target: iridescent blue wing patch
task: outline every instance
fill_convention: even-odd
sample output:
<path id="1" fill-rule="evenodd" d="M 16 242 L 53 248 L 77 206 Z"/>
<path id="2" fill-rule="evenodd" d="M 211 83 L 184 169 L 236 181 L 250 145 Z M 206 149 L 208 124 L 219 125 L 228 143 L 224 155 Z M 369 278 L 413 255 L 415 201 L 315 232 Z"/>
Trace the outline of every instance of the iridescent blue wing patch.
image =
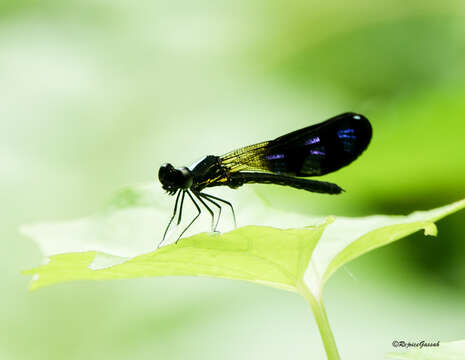
<path id="1" fill-rule="evenodd" d="M 273 140 L 249 146 L 227 154 L 221 157 L 221 164 L 232 172 L 245 171 L 257 171 L 303 177 L 323 175 L 337 170 L 351 163 L 367 148 L 372 136 L 372 129 L 370 123 L 363 115 L 352 113 L 344 113 L 318 124 L 307 127 L 282 136 Z"/>

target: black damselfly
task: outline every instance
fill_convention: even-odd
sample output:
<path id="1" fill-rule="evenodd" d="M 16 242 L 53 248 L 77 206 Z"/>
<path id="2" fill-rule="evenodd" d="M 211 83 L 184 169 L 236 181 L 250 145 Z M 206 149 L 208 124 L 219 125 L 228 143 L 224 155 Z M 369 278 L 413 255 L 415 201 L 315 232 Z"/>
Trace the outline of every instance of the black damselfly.
<path id="1" fill-rule="evenodd" d="M 333 172 L 351 163 L 368 147 L 372 134 L 371 124 L 363 115 L 352 113 L 344 113 L 317 124 L 298 130 L 271 140 L 244 147 L 220 156 L 209 155 L 189 167 L 174 168 L 170 163 L 164 164 L 160 167 L 158 176 L 163 188 L 171 195 L 176 195 L 174 210 L 159 246 L 162 244 L 173 221 L 178 213 L 177 225 L 181 223 L 183 205 L 186 193 L 194 204 L 198 212 L 194 218 L 180 234 L 178 240 L 201 214 L 201 206 L 205 207 L 212 217 L 212 231 L 216 231 L 221 212 L 221 206 L 218 202 L 226 204 L 231 208 L 235 225 L 236 221 L 232 204 L 225 200 L 204 192 L 205 188 L 217 186 L 227 186 L 234 189 L 246 183 L 273 184 L 282 185 L 317 193 L 338 194 L 344 191 L 337 184 L 301 178 L 322 175 Z M 212 211 L 207 202 L 218 208 L 219 212 L 216 222 Z"/>

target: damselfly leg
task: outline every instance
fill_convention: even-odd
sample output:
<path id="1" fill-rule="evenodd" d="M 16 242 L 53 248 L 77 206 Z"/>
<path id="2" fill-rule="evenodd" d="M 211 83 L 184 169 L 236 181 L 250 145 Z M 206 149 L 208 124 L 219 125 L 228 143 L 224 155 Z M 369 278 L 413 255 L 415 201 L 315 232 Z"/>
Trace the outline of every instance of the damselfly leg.
<path id="1" fill-rule="evenodd" d="M 201 209 L 199 205 L 197 203 L 194 198 L 189 191 L 189 190 L 184 191 L 187 192 L 188 196 L 190 197 L 196 208 L 198 212 L 197 214 L 184 230 L 181 233 L 178 237 L 175 243 L 177 243 L 182 236 L 190 227 L 197 219 L 200 215 L 201 213 Z"/>
<path id="2" fill-rule="evenodd" d="M 182 194 L 180 206 L 178 219 L 177 223 L 177 227 L 180 223 L 182 218 L 183 205 L 186 191 L 184 190 L 183 189 Z"/>
<path id="3" fill-rule="evenodd" d="M 211 230 L 214 231 L 214 226 L 215 222 L 214 221 L 214 214 L 212 210 L 211 209 L 199 195 L 199 193 L 195 192 L 193 192 L 195 196 L 207 210 L 210 213 L 212 221 L 211 226 Z"/>
<path id="4" fill-rule="evenodd" d="M 202 192 L 201 195 L 207 198 L 216 200 L 223 203 L 227 204 L 231 209 L 233 217 L 234 223 L 234 227 L 237 228 L 237 225 L 235 213 L 233 206 L 231 203 L 225 200 L 215 196 L 205 193 Z"/>
<path id="5" fill-rule="evenodd" d="M 185 192 L 181 190 L 179 190 L 177 195 L 176 197 L 175 204 L 174 208 L 173 213 L 167 226 L 164 232 L 163 238 L 162 239 L 158 245 L 157 249 L 158 248 L 162 245 L 164 241 L 168 231 L 174 218 L 175 218 L 177 211 L 178 201 L 181 194 L 182 193 L 183 193 L 183 197 L 182 197 L 184 200 L 184 194 Z M 179 221 L 178 219 L 178 223 L 179 225 Z M 183 202 L 182 200 L 181 203 Z M 182 203 L 181 206 L 182 208 Z"/>
<path id="6" fill-rule="evenodd" d="M 219 211 L 218 214 L 217 220 L 214 227 L 213 231 L 216 232 L 217 230 L 216 231 L 221 215 L 222 211 L 222 207 L 218 203 L 206 196 L 203 195 L 206 195 L 200 192 L 198 195 L 203 198 L 207 201 L 211 203 L 217 207 Z"/>

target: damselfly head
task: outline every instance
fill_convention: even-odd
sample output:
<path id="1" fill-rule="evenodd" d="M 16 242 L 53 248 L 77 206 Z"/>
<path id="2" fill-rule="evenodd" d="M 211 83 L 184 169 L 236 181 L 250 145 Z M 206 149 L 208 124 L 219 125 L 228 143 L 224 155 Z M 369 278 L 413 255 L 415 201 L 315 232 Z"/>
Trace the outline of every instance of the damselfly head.
<path id="1" fill-rule="evenodd" d="M 158 173 L 158 177 L 163 189 L 167 191 L 170 195 L 174 195 L 179 189 L 187 189 L 191 186 L 193 181 L 191 173 L 189 169 L 185 167 L 175 169 L 172 164 L 166 163 L 161 166 Z"/>

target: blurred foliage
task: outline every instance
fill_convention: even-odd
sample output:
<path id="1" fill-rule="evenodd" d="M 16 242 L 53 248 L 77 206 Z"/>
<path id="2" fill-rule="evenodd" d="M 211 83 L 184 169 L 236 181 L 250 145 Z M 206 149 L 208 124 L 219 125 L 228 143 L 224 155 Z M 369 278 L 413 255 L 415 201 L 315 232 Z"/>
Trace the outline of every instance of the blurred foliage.
<path id="1" fill-rule="evenodd" d="M 304 47 L 278 65 L 278 71 L 299 86 L 314 85 L 316 83 L 345 98 L 347 102 L 358 104 L 368 104 L 372 108 L 388 105 L 397 99 L 402 99 L 438 86 L 445 82 L 456 81 L 465 76 L 464 69 L 460 66 L 465 60 L 463 17 L 430 15 L 426 17 L 403 18 L 376 24 L 370 24 L 336 36 L 314 46 Z"/>

